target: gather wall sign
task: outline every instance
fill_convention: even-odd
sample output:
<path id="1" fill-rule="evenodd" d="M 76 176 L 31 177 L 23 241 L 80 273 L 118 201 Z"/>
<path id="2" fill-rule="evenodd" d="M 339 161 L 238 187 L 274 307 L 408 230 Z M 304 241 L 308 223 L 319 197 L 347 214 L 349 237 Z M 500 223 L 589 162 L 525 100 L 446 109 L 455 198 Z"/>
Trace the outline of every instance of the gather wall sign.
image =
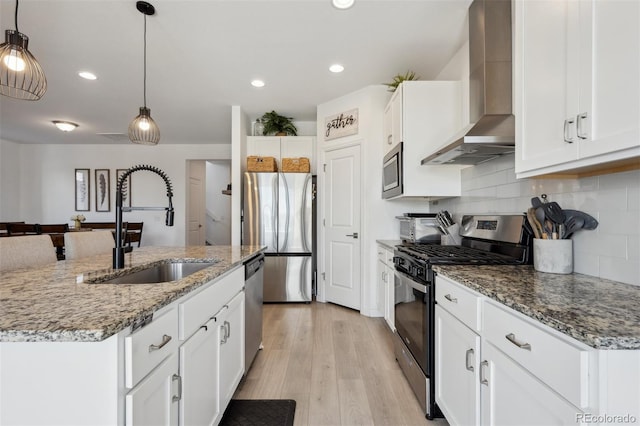
<path id="1" fill-rule="evenodd" d="M 358 121 L 358 108 L 329 116 L 325 118 L 325 129 L 324 140 L 326 141 L 350 135 L 358 134 L 359 119 Z"/>

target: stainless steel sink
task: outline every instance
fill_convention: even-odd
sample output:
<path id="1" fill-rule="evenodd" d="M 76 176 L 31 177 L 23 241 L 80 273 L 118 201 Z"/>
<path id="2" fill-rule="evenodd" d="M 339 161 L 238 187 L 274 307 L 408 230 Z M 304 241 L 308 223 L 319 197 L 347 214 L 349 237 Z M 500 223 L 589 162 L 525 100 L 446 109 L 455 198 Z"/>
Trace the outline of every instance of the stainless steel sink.
<path id="1" fill-rule="evenodd" d="M 218 262 L 170 262 L 152 266 L 145 269 L 107 280 L 95 279 L 87 282 L 91 283 L 114 284 L 140 284 L 161 283 L 175 281 L 186 277 L 201 270 L 216 264 Z"/>

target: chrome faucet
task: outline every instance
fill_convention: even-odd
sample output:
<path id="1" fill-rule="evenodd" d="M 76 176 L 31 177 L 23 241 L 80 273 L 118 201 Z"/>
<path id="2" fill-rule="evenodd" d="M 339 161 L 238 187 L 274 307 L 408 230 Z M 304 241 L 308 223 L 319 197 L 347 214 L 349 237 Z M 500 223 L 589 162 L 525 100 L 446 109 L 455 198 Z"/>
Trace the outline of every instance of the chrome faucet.
<path id="1" fill-rule="evenodd" d="M 122 215 L 123 211 L 146 210 L 166 210 L 165 226 L 173 226 L 174 218 L 174 210 L 172 204 L 172 185 L 166 173 L 155 167 L 148 165 L 136 165 L 126 170 L 118 179 L 116 191 L 116 203 L 115 207 L 116 217 L 116 225 L 115 246 L 113 250 L 113 269 L 120 269 L 124 268 L 124 256 L 126 249 L 123 242 L 124 236 L 122 230 L 123 226 Z M 159 175 L 165 182 L 167 190 L 167 195 L 169 203 L 167 207 L 123 207 L 123 194 L 128 192 L 127 183 L 127 179 L 133 172 L 144 170 L 153 172 Z"/>

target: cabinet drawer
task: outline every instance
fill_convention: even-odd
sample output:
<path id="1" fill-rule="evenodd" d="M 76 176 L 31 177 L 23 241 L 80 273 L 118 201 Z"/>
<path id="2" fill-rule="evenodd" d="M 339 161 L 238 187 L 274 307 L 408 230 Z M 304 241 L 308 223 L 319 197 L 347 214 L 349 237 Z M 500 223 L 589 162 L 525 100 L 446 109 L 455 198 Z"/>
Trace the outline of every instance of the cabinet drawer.
<path id="1" fill-rule="evenodd" d="M 577 407 L 586 408 L 589 404 L 589 361 L 590 351 L 576 341 L 575 345 L 567 339 L 554 335 L 551 329 L 545 330 L 542 325 L 535 325 L 523 315 L 496 305 L 488 301 L 484 304 L 484 335 L 487 341 L 503 352 Z"/>
<path id="2" fill-rule="evenodd" d="M 482 300 L 482 296 L 452 281 L 445 277 L 436 276 L 436 301 L 439 305 L 457 318 L 473 330 L 480 331 L 481 326 L 480 315 L 480 305 Z"/>
<path id="3" fill-rule="evenodd" d="M 132 388 L 156 366 L 176 349 L 178 341 L 178 313 L 174 304 L 174 306 L 158 314 L 154 314 L 153 321 L 125 338 L 125 384 L 128 388 Z"/>
<path id="4" fill-rule="evenodd" d="M 196 331 L 199 327 L 205 323 L 230 299 L 244 287 L 244 267 L 239 267 L 228 274 L 218 278 L 213 282 L 209 284 L 202 290 L 191 296 L 186 300 L 178 305 L 180 322 L 179 335 L 180 340 L 185 340 Z"/>

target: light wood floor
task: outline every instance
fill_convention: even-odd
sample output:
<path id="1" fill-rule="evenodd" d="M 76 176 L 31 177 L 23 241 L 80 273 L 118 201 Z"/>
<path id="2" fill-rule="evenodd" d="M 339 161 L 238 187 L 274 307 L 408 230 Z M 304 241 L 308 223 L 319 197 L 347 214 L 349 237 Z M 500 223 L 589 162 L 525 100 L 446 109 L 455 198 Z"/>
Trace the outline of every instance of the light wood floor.
<path id="1" fill-rule="evenodd" d="M 295 399 L 296 403 L 295 425 L 409 425 L 414 426 L 435 424 L 446 425 L 446 421 L 428 422 L 423 415 L 416 399 L 395 360 L 390 331 L 383 318 L 368 318 L 355 311 L 335 305 L 315 302 L 310 304 L 268 304 L 264 306 L 263 343 L 264 349 L 259 352 L 250 370 L 233 397 L 239 399 Z"/>

